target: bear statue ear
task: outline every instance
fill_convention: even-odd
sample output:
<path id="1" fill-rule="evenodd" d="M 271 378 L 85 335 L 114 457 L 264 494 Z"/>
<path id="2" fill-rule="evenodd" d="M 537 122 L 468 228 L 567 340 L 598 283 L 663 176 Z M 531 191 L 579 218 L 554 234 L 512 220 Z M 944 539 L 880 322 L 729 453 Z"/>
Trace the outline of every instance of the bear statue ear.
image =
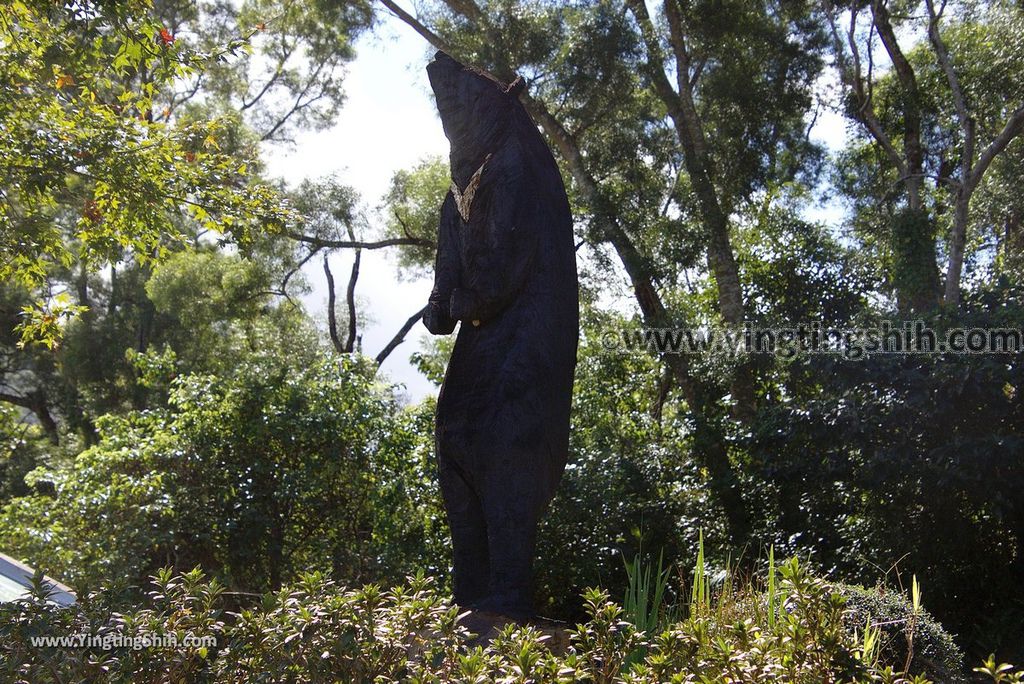
<path id="1" fill-rule="evenodd" d="M 526 80 L 521 76 L 517 76 L 514 81 L 509 84 L 506 90 L 506 93 L 514 97 L 518 97 L 520 93 L 524 91 L 526 87 Z"/>

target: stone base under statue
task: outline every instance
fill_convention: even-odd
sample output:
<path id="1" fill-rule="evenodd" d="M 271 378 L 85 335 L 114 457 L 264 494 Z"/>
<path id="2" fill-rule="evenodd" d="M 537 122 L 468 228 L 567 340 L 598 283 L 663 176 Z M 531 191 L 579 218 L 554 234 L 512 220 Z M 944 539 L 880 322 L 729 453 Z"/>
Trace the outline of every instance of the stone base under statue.
<path id="1" fill-rule="evenodd" d="M 537 617 L 526 619 L 516 618 L 489 611 L 471 610 L 462 615 L 459 620 L 459 624 L 473 634 L 466 644 L 470 648 L 477 646 L 487 646 L 509 624 L 532 627 L 542 633 L 542 644 L 555 655 L 564 655 L 570 644 L 570 632 L 568 623 Z"/>

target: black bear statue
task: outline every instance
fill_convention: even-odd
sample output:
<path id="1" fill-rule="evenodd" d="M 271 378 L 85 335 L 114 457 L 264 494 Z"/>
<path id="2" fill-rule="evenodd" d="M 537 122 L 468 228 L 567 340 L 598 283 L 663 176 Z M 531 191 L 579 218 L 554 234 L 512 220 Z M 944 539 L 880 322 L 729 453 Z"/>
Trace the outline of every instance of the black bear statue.
<path id="1" fill-rule="evenodd" d="M 506 84 L 483 71 L 463 65 L 441 51 L 426 68 L 445 134 L 449 141 L 452 186 L 441 207 L 434 286 L 424 313 L 424 325 L 435 335 L 451 334 L 458 321 L 461 325 L 437 403 L 435 435 L 439 477 L 453 542 L 455 602 L 462 607 L 524 619 L 534 617 L 533 568 L 538 522 L 555 492 L 567 462 L 571 400 L 579 332 L 579 297 L 572 220 L 564 185 L 552 154 L 520 101 L 523 79 Z"/>

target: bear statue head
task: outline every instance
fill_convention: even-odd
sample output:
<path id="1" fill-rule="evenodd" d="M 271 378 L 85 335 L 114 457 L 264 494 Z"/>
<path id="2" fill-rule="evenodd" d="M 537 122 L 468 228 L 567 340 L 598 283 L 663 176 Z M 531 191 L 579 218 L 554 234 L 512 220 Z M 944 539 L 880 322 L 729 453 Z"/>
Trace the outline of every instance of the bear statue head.
<path id="1" fill-rule="evenodd" d="M 525 85 L 523 79 L 518 77 L 510 84 L 506 84 L 484 71 L 463 65 L 445 53 L 439 51 L 427 66 L 428 78 L 434 93 L 444 132 L 451 145 L 453 173 L 460 177 L 471 173 L 499 146 L 507 133 L 515 108 L 520 106 L 516 98 Z"/>

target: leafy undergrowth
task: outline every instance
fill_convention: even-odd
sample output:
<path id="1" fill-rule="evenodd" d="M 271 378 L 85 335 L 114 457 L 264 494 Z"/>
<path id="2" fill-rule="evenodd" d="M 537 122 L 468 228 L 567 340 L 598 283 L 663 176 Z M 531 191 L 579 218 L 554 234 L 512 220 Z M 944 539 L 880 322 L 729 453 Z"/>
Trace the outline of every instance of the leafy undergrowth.
<path id="1" fill-rule="evenodd" d="M 166 571 L 155 578 L 147 607 L 123 613 L 112 611 L 104 594 L 87 595 L 69 609 L 47 603 L 42 585 L 27 599 L 0 606 L 0 681 L 42 683 L 58 682 L 692 682 L 926 682 L 925 675 L 900 675 L 903 663 L 885 662 L 878 628 L 850 629 L 846 599 L 833 585 L 811 575 L 794 560 L 773 568 L 765 591 L 732 590 L 716 599 L 699 586 L 687 617 L 642 633 L 604 591 L 590 590 L 585 597 L 589 620 L 570 629 L 570 645 L 561 653 L 550 652 L 544 635 L 535 628 L 508 626 L 487 647 L 467 647 L 468 634 L 457 622 L 459 611 L 425 577 L 410 578 L 406 585 L 386 591 L 374 586 L 347 591 L 316 574 L 237 613 L 223 608 L 233 598 L 198 570 L 178 576 Z M 989 662 L 987 679 L 1020 683 L 1020 675 Z M 43 637 L 84 639 L 83 645 L 44 643 Z"/>

